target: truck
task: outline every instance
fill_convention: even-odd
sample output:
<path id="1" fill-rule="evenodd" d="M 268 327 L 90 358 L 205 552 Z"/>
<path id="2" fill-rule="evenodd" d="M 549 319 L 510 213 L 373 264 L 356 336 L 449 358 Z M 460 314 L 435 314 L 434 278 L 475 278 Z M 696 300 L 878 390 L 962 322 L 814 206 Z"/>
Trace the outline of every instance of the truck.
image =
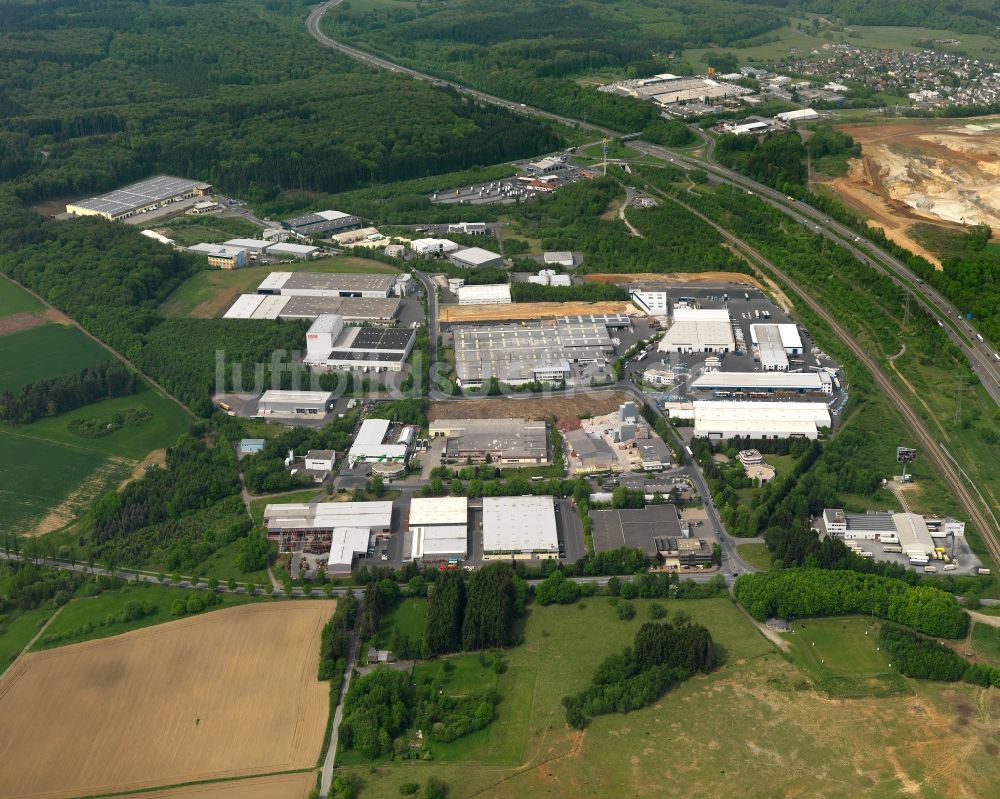
<path id="1" fill-rule="evenodd" d="M 884 553 L 902 553 L 902 547 L 894 545 L 889 545 L 881 547 Z"/>
<path id="2" fill-rule="evenodd" d="M 978 339 L 980 343 L 985 343 L 984 338 L 981 334 L 976 334 L 976 338 Z"/>
<path id="3" fill-rule="evenodd" d="M 992 571 L 988 568 L 986 568 L 981 567 L 977 569 L 977 574 L 980 575 L 990 575 Z"/>
<path id="4" fill-rule="evenodd" d="M 937 573 L 937 567 L 928 565 L 924 567 L 923 571 L 930 574 Z"/>
<path id="5" fill-rule="evenodd" d="M 944 571 L 953 571 L 957 569 L 957 565 L 953 563 L 948 563 L 950 564 L 947 564 L 942 567 Z"/>

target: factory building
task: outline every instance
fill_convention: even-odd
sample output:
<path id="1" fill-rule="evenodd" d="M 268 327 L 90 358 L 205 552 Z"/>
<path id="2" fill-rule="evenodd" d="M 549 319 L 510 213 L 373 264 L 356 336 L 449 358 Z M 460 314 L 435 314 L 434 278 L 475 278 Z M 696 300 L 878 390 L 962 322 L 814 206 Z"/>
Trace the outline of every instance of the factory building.
<path id="1" fill-rule="evenodd" d="M 481 284 L 479 285 L 463 285 L 457 289 L 459 305 L 485 305 L 508 304 L 512 303 L 510 284 Z"/>
<path id="2" fill-rule="evenodd" d="M 465 559 L 468 552 L 468 501 L 466 497 L 450 497 L 430 498 L 414 497 L 410 505 L 408 525 L 411 533 L 411 557 L 415 560 L 434 560 Z"/>
<path id="3" fill-rule="evenodd" d="M 553 559 L 559 556 L 559 544 L 555 513 L 555 504 L 553 496 L 520 496 L 516 497 L 483 497 L 483 560 L 504 559 Z"/>
<path id="4" fill-rule="evenodd" d="M 629 287 L 631 301 L 637 308 L 648 316 L 659 317 L 666 317 L 668 313 L 668 293 L 662 286 L 637 284 Z"/>
<path id="5" fill-rule="evenodd" d="M 307 259 L 318 257 L 320 254 L 320 248 L 313 246 L 283 242 L 279 242 L 271 245 L 268 249 L 268 255 L 273 257 L 280 258 Z"/>
<path id="6" fill-rule="evenodd" d="M 478 247 L 472 247 L 453 252 L 448 255 L 448 260 L 456 266 L 463 268 L 494 267 L 503 267 L 503 259 L 500 254 Z"/>
<path id="7" fill-rule="evenodd" d="M 608 443 L 602 438 L 592 436 L 582 429 L 565 432 L 564 439 L 571 455 L 580 462 L 573 468 L 574 474 L 587 474 L 614 471 L 618 469 L 618 459 Z"/>
<path id="8" fill-rule="evenodd" d="M 257 415 L 267 419 L 322 419 L 330 410 L 334 401 L 332 393 L 320 391 L 301 391 L 269 390 L 264 393 L 258 401 L 257 408 Z"/>
<path id="9" fill-rule="evenodd" d="M 159 209 L 172 203 L 198 196 L 203 196 L 211 193 L 212 188 L 208 183 L 169 176 L 159 175 L 130 185 L 99 196 L 66 205 L 66 213 L 77 216 L 99 216 L 111 221 L 120 221 L 139 214 Z"/>
<path id="10" fill-rule="evenodd" d="M 470 460 L 476 464 L 489 463 L 501 466 L 543 465 L 551 462 L 548 447 L 547 425 L 544 420 L 510 419 L 443 419 L 430 422 L 430 436 L 435 437 L 443 436 L 447 438 L 444 458 L 451 463 L 464 463 Z"/>
<path id="11" fill-rule="evenodd" d="M 411 251 L 420 256 L 429 257 L 454 252 L 459 249 L 459 245 L 449 239 L 434 238 L 413 239 L 408 245 Z"/>
<path id="12" fill-rule="evenodd" d="M 787 123 L 802 121 L 811 121 L 819 118 L 818 112 L 811 108 L 805 108 L 791 111 L 783 112 L 775 114 L 775 118 Z"/>
<path id="13" fill-rule="evenodd" d="M 146 229 L 141 231 L 141 235 L 168 246 L 175 246 L 177 242 L 153 230 Z"/>
<path id="14" fill-rule="evenodd" d="M 206 255 L 209 267 L 227 269 L 234 269 L 243 267 L 246 263 L 246 251 L 242 248 L 231 246 L 203 243 L 189 247 L 187 251 Z"/>
<path id="15" fill-rule="evenodd" d="M 337 502 L 306 504 L 269 504 L 265 507 L 263 522 L 268 540 L 277 542 L 279 552 L 318 552 L 329 548 L 327 571 L 332 574 L 345 574 L 350 572 L 357 557 L 367 554 L 372 535 L 388 535 L 391 529 L 392 501 L 370 502 Z"/>
<path id="16" fill-rule="evenodd" d="M 395 274 L 347 274 L 300 272 L 272 272 L 258 285 L 257 294 L 279 294 L 285 296 L 339 297 L 348 298 L 386 298 L 392 296 L 397 278 Z"/>
<path id="17" fill-rule="evenodd" d="M 400 371 L 411 351 L 415 340 L 415 331 L 407 328 L 359 327 L 345 327 L 344 317 L 334 314 L 324 314 L 317 317 L 307 333 L 307 352 L 304 358 L 304 364 L 329 370 L 336 369 L 374 371 Z"/>
<path id="18" fill-rule="evenodd" d="M 543 263 L 547 266 L 560 266 L 566 268 L 572 268 L 574 265 L 574 257 L 572 252 L 568 251 L 551 251 L 543 253 Z"/>
<path id="19" fill-rule="evenodd" d="M 260 239 L 237 238 L 224 242 L 225 246 L 242 248 L 252 255 L 262 255 L 276 242 Z"/>
<path id="20" fill-rule="evenodd" d="M 542 269 L 537 274 L 528 277 L 528 282 L 531 283 L 541 285 L 562 286 L 567 287 L 572 285 L 572 280 L 570 276 L 562 273 L 558 273 L 551 269 Z"/>
<path id="21" fill-rule="evenodd" d="M 337 233 L 361 227 L 362 222 L 359 217 L 333 210 L 328 210 L 283 220 L 282 224 L 285 228 L 302 237 L 327 234 Z"/>
<path id="22" fill-rule="evenodd" d="M 786 371 L 789 367 L 788 355 L 801 355 L 803 350 L 802 342 L 796 324 L 770 324 L 750 324 L 751 340 L 756 356 L 759 360 L 764 371 Z"/>
<path id="23" fill-rule="evenodd" d="M 645 554 L 652 557 L 656 556 L 663 547 L 658 539 L 666 537 L 676 538 L 683 537 L 681 523 L 675 506 L 671 504 L 648 505 L 638 509 L 591 510 L 593 543 L 596 552 L 603 552 L 625 547 L 642 549 Z"/>
<path id="24" fill-rule="evenodd" d="M 566 382 L 572 375 L 571 363 L 590 363 L 613 356 L 613 348 L 607 325 L 599 321 L 589 321 L 582 317 L 562 317 L 551 321 L 514 324 L 463 326 L 454 328 L 453 333 L 456 362 L 456 374 L 460 387 L 478 387 L 494 378 L 504 383 L 516 385 L 534 381 L 549 382 Z"/>
<path id="25" fill-rule="evenodd" d="M 832 394 L 832 379 L 827 372 L 792 372 L 706 372 L 690 382 L 691 391 L 707 391 L 746 394 L 753 395 L 759 393 L 793 393 L 798 394 L 817 393 Z"/>
<path id="26" fill-rule="evenodd" d="M 462 223 L 448 224 L 447 233 L 458 233 L 466 235 L 476 236 L 487 235 L 490 231 L 486 224 L 481 222 L 460 222 Z"/>
<path id="27" fill-rule="evenodd" d="M 372 322 L 393 324 L 400 307 L 400 300 L 396 298 L 352 298 L 245 294 L 240 296 L 226 312 L 223 318 L 238 319 L 278 319 L 283 321 L 296 319 L 313 320 L 324 314 L 335 314 L 344 318 L 345 322 Z"/>
<path id="28" fill-rule="evenodd" d="M 404 443 L 385 443 L 391 426 L 391 421 L 382 419 L 366 419 L 362 423 L 348 454 L 347 458 L 352 469 L 358 462 L 377 463 L 384 463 L 388 462 L 405 463 L 408 452 L 408 445 Z"/>
<path id="29" fill-rule="evenodd" d="M 724 309 L 700 309 L 684 307 L 674 307 L 672 323 L 659 343 L 658 351 L 676 353 L 727 353 L 734 350 L 735 344 L 728 311 Z"/>
<path id="30" fill-rule="evenodd" d="M 790 438 L 818 438 L 819 430 L 832 426 L 829 410 L 824 402 L 764 402 L 709 400 L 697 400 L 693 402 L 694 437 L 727 440 L 734 438 L 765 439 Z M 671 415 L 682 415 L 684 413 L 672 410 Z"/>

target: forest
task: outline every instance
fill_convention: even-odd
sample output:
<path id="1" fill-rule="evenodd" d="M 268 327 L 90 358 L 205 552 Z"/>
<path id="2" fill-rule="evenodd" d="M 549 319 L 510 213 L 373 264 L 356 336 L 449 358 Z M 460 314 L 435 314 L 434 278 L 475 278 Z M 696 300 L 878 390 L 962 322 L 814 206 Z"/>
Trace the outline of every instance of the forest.
<path id="1" fill-rule="evenodd" d="M 642 625 L 636 634 L 633 647 L 603 659 L 584 691 L 563 698 L 567 723 L 578 729 L 583 729 L 594 715 L 629 712 L 650 705 L 662 696 L 671 686 L 696 674 L 710 672 L 716 664 L 715 646 L 708 630 L 702 625 L 682 620 L 675 622 L 651 622 Z"/>
<path id="2" fill-rule="evenodd" d="M 1000 687 L 1000 669 L 983 664 L 973 664 L 961 657 L 955 650 L 905 628 L 894 625 L 882 624 L 878 639 L 892 659 L 892 666 L 908 677 L 949 682 L 961 681 L 985 687 Z"/>
<path id="3" fill-rule="evenodd" d="M 775 616 L 786 619 L 857 614 L 868 614 L 909 626 L 918 631 L 947 638 L 959 638 L 968 631 L 968 616 L 952 595 L 933 587 L 910 585 L 899 579 L 858 573 L 854 571 L 830 571 L 804 568 L 742 574 L 736 581 L 733 591 L 737 601 L 759 621 Z"/>
<path id="4" fill-rule="evenodd" d="M 17 395 L 7 392 L 0 393 L 0 421 L 15 424 L 27 424 L 41 418 L 55 416 L 105 399 L 126 396 L 136 391 L 136 375 L 118 361 L 111 361 L 91 367 L 87 367 L 76 374 L 41 380 L 23 387 Z"/>

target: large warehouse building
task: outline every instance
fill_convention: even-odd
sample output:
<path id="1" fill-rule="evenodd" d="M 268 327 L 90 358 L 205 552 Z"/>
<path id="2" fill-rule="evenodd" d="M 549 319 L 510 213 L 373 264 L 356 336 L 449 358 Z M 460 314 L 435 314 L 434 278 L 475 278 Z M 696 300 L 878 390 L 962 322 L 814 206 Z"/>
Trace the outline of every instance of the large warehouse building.
<path id="1" fill-rule="evenodd" d="M 497 267 L 503 267 L 503 259 L 500 254 L 478 247 L 472 247 L 452 252 L 447 259 L 453 264 L 462 268 Z"/>
<path id="2" fill-rule="evenodd" d="M 444 436 L 448 439 L 444 456 L 447 461 L 455 463 L 464 463 L 471 459 L 473 463 L 490 463 L 504 466 L 541 465 L 549 463 L 547 425 L 544 420 L 535 421 L 524 419 L 442 419 L 430 422 L 430 436 L 435 437 Z"/>
<path id="3" fill-rule="evenodd" d="M 456 374 L 460 387 L 479 387 L 493 378 L 512 386 L 535 381 L 554 383 L 568 381 L 572 374 L 571 363 L 590 363 L 613 355 L 613 347 L 606 325 L 598 321 L 579 321 L 571 316 L 552 321 L 511 324 L 464 326 L 454 328 L 453 332 L 456 361 Z"/>
<path id="4" fill-rule="evenodd" d="M 346 322 L 378 322 L 391 325 L 399 311 L 401 302 L 400 298 L 352 298 L 251 294 L 241 295 L 226 312 L 223 318 L 244 319 L 313 320 L 324 314 L 334 314 L 343 317 Z"/>
<path id="5" fill-rule="evenodd" d="M 550 496 L 519 496 L 515 497 L 483 497 L 483 556 L 484 560 L 499 559 L 552 559 L 558 557 L 559 547 L 554 498 Z"/>
<path id="6" fill-rule="evenodd" d="M 257 415 L 267 419 L 309 419 L 320 420 L 327 415 L 333 404 L 333 396 L 331 392 L 315 391 L 268 390 L 262 395 L 257 404 Z"/>
<path id="7" fill-rule="evenodd" d="M 359 462 L 376 463 L 405 463 L 408 452 L 408 446 L 404 443 L 384 443 L 391 427 L 391 421 L 382 419 L 366 419 L 362 423 L 347 456 L 351 469 Z"/>
<path id="8" fill-rule="evenodd" d="M 450 497 L 428 498 L 416 497 L 411 500 L 408 525 L 411 532 L 411 555 L 414 560 L 445 560 L 466 558 L 468 550 L 468 501 L 466 497 Z"/>
<path id="9" fill-rule="evenodd" d="M 610 446 L 603 438 L 590 435 L 583 428 L 569 431 L 564 434 L 564 439 L 572 456 L 577 459 L 573 469 L 575 474 L 587 474 L 619 470 L 618 458 Z"/>
<path id="10" fill-rule="evenodd" d="M 170 176 L 160 175 L 130 185 L 99 196 L 66 205 L 66 213 L 78 216 L 99 216 L 112 221 L 119 221 L 142 213 L 159 209 L 169 204 L 196 196 L 203 196 L 211 193 L 212 187 L 207 183 Z"/>
<path id="11" fill-rule="evenodd" d="M 689 388 L 694 391 L 706 391 L 744 394 L 769 393 L 789 393 L 800 394 L 813 393 L 831 394 L 833 389 L 832 379 L 827 372 L 772 372 L 708 372 L 701 375 L 691 382 Z"/>
<path id="12" fill-rule="evenodd" d="M 356 551 L 363 552 L 367 551 L 368 536 L 377 533 L 387 534 L 391 531 L 392 501 L 370 502 L 332 502 L 305 504 L 268 504 L 265 508 L 263 522 L 269 540 L 277 541 L 280 552 L 303 551 L 321 551 L 333 542 L 342 545 L 358 538 L 354 531 L 365 530 L 364 547 Z"/>
<path id="13" fill-rule="evenodd" d="M 663 352 L 682 353 L 727 353 L 734 350 L 735 343 L 728 311 L 724 309 L 702 309 L 683 307 L 674 307 L 672 323 L 660 341 L 658 349 Z"/>
<path id="14" fill-rule="evenodd" d="M 283 220 L 282 225 L 287 229 L 293 231 L 300 236 L 305 236 L 331 234 L 359 228 L 363 222 L 359 217 L 333 210 L 327 210 Z"/>
<path id="15" fill-rule="evenodd" d="M 485 305 L 508 304 L 512 302 L 510 284 L 481 284 L 477 285 L 461 285 L 457 290 L 459 305 Z"/>
<path id="16" fill-rule="evenodd" d="M 755 355 L 759 360 L 764 371 L 786 371 L 789 367 L 788 355 L 801 355 L 803 348 L 796 324 L 750 324 L 751 340 Z"/>
<path id="17" fill-rule="evenodd" d="M 831 418 L 827 404 L 816 402 L 770 402 L 697 400 L 693 402 L 694 426 L 694 437 L 726 440 L 738 437 L 756 439 L 793 438 L 818 439 L 819 429 L 831 427 Z"/>
<path id="18" fill-rule="evenodd" d="M 345 298 L 386 298 L 392 296 L 398 275 L 390 274 L 349 274 L 298 272 L 272 272 L 258 287 L 257 294 L 277 294 L 285 296 L 338 297 Z"/>
<path id="19" fill-rule="evenodd" d="M 303 362 L 310 366 L 330 370 L 401 371 L 415 341 L 415 331 L 408 328 L 365 327 L 345 326 L 343 317 L 333 314 L 325 314 L 316 318 L 307 334 L 307 351 Z"/>
<path id="20" fill-rule="evenodd" d="M 680 520 L 675 506 L 671 504 L 664 504 L 635 509 L 591 510 L 594 549 L 597 553 L 625 547 L 642 549 L 648 556 L 656 556 L 659 552 L 668 549 L 661 540 L 668 537 L 677 538 L 683 536 Z"/>

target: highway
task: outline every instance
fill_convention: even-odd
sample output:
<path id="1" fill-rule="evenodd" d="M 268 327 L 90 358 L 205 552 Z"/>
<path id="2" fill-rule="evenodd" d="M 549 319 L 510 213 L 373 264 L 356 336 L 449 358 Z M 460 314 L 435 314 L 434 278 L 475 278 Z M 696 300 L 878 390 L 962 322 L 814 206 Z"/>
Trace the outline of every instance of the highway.
<path id="1" fill-rule="evenodd" d="M 994 401 L 1000 406 L 1000 359 L 994 358 L 995 348 L 984 342 L 979 342 L 974 331 L 957 308 L 931 287 L 923 283 L 898 259 L 851 229 L 804 203 L 791 201 L 780 192 L 721 166 L 711 158 L 715 140 L 699 129 L 691 127 L 705 142 L 705 160 L 679 154 L 641 140 L 628 142 L 634 149 L 689 169 L 702 169 L 719 181 L 753 192 L 799 223 L 810 227 L 846 249 L 855 257 L 878 271 L 889 274 L 897 283 L 911 292 L 933 317 L 941 321 L 949 337 L 969 359 L 970 366 Z M 511 101 L 406 67 L 334 40 L 320 30 L 321 21 L 326 12 L 344 0 L 330 0 L 313 8 L 306 21 L 307 30 L 317 42 L 371 67 L 399 73 L 447 87 L 481 101 L 605 136 L 622 136 L 620 132 Z"/>

